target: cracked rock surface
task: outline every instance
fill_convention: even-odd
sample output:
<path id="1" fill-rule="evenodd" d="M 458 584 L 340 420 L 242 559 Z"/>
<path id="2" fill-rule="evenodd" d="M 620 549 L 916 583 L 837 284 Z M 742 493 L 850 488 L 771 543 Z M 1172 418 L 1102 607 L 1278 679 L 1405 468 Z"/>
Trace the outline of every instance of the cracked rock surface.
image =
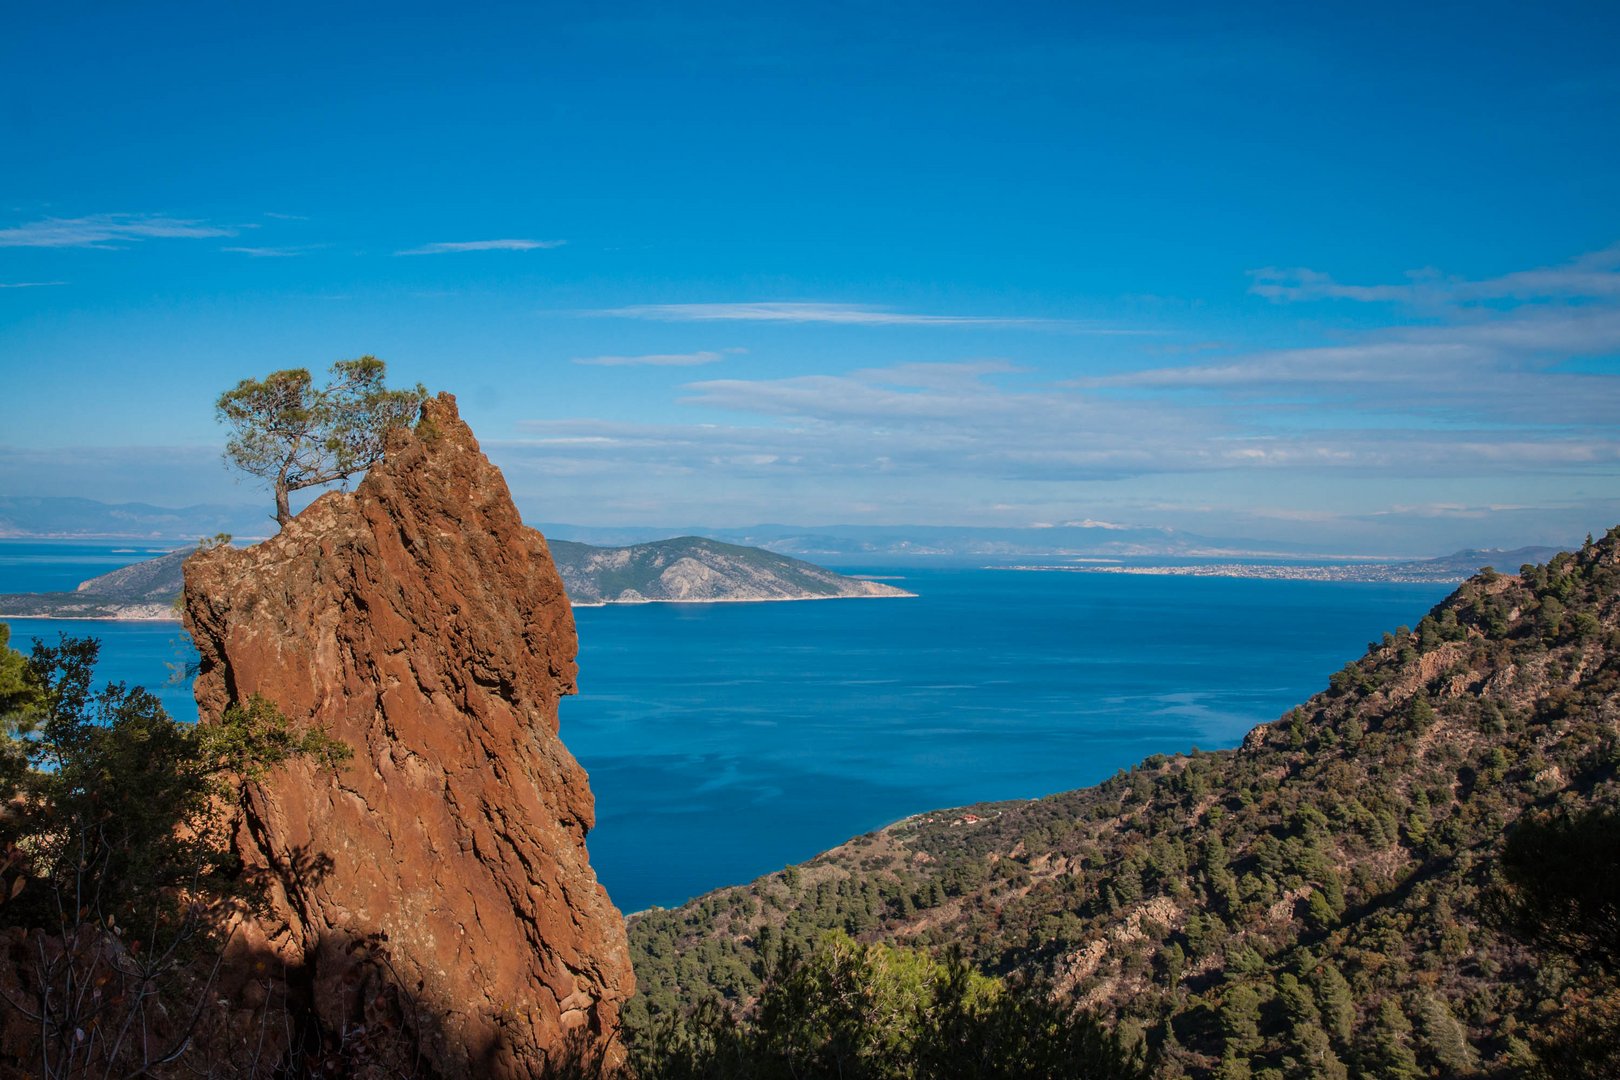
<path id="1" fill-rule="evenodd" d="M 334 773 L 298 761 L 247 787 L 234 826 L 234 844 L 247 872 L 269 882 L 268 907 L 241 918 L 221 996 L 248 1010 L 247 982 L 279 981 L 270 995 L 285 1004 L 282 1041 L 294 1048 L 351 1039 L 385 1072 L 413 1063 L 418 1074 L 509 1078 L 540 1076 L 567 1042 L 602 1049 L 615 1029 L 619 1005 L 634 989 L 622 919 L 593 875 L 584 844 L 594 813 L 586 775 L 558 738 L 558 700 L 574 690 L 576 634 L 568 601 L 542 535 L 522 524 L 501 474 L 484 456 L 449 394 L 427 401 L 415 432 L 394 432 L 385 457 L 353 491 L 324 494 L 271 539 L 248 549 L 217 548 L 194 555 L 185 566 L 185 622 L 202 658 L 195 694 L 205 723 L 255 693 L 274 701 L 294 723 L 314 722 L 353 748 L 353 759 Z"/>

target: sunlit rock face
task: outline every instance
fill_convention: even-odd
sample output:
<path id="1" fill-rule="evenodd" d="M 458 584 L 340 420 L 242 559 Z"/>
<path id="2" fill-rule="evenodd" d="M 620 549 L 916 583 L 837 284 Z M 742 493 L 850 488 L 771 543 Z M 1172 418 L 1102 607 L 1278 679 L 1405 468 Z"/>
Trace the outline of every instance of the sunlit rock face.
<path id="1" fill-rule="evenodd" d="M 195 692 L 205 723 L 254 693 L 275 701 L 293 722 L 316 722 L 352 748 L 355 757 L 336 772 L 298 761 L 247 787 L 233 839 L 248 873 L 269 879 L 268 909 L 242 919 L 219 994 L 240 1012 L 238 1029 L 261 1024 L 267 998 L 282 1002 L 286 1044 L 311 1052 L 358 1029 L 379 1070 L 398 1068 L 409 1054 L 440 1076 L 532 1077 L 556 1061 L 565 1043 L 601 1051 L 633 986 L 622 920 L 588 865 L 585 838 L 594 816 L 586 775 L 558 738 L 558 698 L 574 691 L 577 640 L 570 607 L 542 535 L 522 524 L 500 472 L 486 459 L 449 394 L 426 402 L 415 432 L 396 431 L 383 459 L 353 491 L 322 495 L 273 539 L 244 550 L 218 548 L 197 554 L 186 564 L 186 624 L 202 657 Z"/>

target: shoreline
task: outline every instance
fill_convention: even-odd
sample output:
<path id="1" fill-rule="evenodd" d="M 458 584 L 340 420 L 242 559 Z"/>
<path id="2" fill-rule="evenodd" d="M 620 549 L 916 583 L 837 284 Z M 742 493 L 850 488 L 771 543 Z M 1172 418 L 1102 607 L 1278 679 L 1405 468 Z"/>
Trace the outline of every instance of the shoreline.
<path id="1" fill-rule="evenodd" d="M 1392 564 L 1294 566 L 1278 564 L 1210 564 L 1206 565 L 1141 566 L 1117 566 L 1018 565 L 983 568 L 1023 572 L 1044 572 L 1169 577 L 1193 577 L 1261 580 L 1380 584 L 1460 584 L 1473 575 L 1456 571 L 1423 571 Z"/>
<path id="2" fill-rule="evenodd" d="M 858 594 L 814 596 L 682 598 L 651 598 L 636 600 L 620 600 L 585 602 L 569 601 L 570 608 L 602 608 L 616 606 L 638 606 L 652 604 L 708 604 L 767 603 L 836 600 L 873 600 L 917 598 L 918 594 L 903 591 L 890 594 Z M 181 619 L 174 615 L 147 615 L 131 614 L 101 615 L 54 613 L 50 614 L 11 614 L 0 611 L 0 619 L 15 620 L 100 621 L 110 622 L 181 623 Z"/>
<path id="3" fill-rule="evenodd" d="M 664 598 L 645 598 L 637 600 L 579 601 L 570 601 L 570 606 L 576 608 L 599 608 L 617 606 L 639 606 L 651 604 L 709 604 L 764 603 L 843 600 L 871 600 L 917 598 L 918 594 L 903 591 L 890 594 L 860 594 L 766 597 Z"/>

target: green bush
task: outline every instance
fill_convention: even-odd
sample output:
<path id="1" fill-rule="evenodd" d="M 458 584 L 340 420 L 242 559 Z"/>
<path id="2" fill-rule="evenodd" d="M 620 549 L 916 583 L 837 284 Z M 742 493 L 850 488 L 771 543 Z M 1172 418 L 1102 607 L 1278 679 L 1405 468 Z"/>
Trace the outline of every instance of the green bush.
<path id="1" fill-rule="evenodd" d="M 789 1080 L 836 1077 L 845 1080 L 922 1080 L 1059 1077 L 1134 1080 L 1147 1074 L 1140 1052 L 1087 1014 L 1077 1012 L 1037 984 L 1010 985 L 978 973 L 957 956 L 939 963 L 920 951 L 877 944 L 862 945 L 842 933 L 830 932 L 808 953 L 788 946 L 767 959 L 759 999 L 745 1017 L 712 998 L 683 1014 L 664 1014 L 625 1034 L 638 1080 Z"/>
<path id="2" fill-rule="evenodd" d="M 311 757 L 335 767 L 349 751 L 322 732 L 292 728 L 272 703 L 256 697 L 228 709 L 218 722 L 198 725 L 176 723 L 147 690 L 116 683 L 94 688 L 97 641 L 63 636 L 57 645 L 37 644 L 24 666 L 9 648 L 0 648 L 0 883 L 0 926 L 31 930 L 31 944 L 14 975 L 25 989 L 24 999 L 6 1002 L 39 1028 L 34 1069 L 45 1077 L 143 1075 L 182 1056 L 208 995 L 212 971 L 223 945 L 207 912 L 222 897 L 248 898 L 248 884 L 236 871 L 227 842 L 228 810 L 241 785 L 292 757 Z"/>

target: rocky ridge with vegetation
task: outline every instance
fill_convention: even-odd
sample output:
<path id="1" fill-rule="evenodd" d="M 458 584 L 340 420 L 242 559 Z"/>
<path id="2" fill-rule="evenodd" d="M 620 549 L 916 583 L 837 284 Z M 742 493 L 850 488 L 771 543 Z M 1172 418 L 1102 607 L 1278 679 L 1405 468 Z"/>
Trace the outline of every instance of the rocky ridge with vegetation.
<path id="1" fill-rule="evenodd" d="M 1602 981 L 1602 957 L 1534 952 L 1489 917 L 1501 889 L 1502 841 L 1527 822 L 1620 806 L 1620 528 L 1598 541 L 1512 575 L 1485 569 L 1410 628 L 1394 630 L 1333 676 L 1325 690 L 1227 751 L 1154 757 L 1098 786 L 1032 801 L 981 805 L 917 815 L 760 880 L 631 918 L 631 943 L 640 991 L 626 1016 L 646 1028 L 711 995 L 742 1010 L 759 988 L 763 956 L 784 946 L 810 948 L 829 931 L 945 954 L 955 949 L 984 972 L 1049 978 L 1066 1000 L 1096 1012 L 1149 1052 L 1159 1076 L 1308 1077 L 1509 1076 L 1549 1067 L 1565 1028 L 1616 1013 L 1615 987 Z"/>

